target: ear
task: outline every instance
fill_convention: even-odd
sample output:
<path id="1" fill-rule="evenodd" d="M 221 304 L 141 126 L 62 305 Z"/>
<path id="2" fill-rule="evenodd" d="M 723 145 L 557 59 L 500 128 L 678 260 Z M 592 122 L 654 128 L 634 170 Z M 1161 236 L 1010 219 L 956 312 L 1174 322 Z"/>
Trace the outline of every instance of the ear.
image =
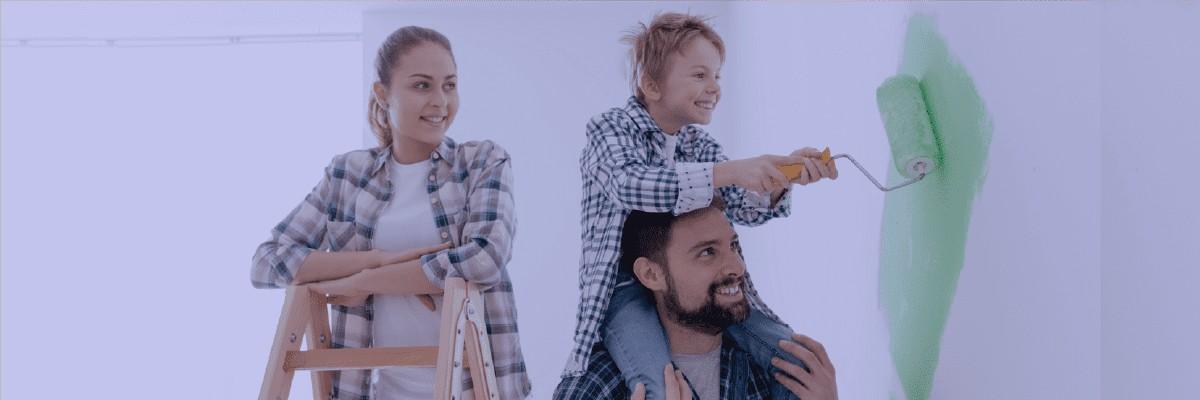
<path id="1" fill-rule="evenodd" d="M 665 291 L 667 287 L 666 276 L 663 270 L 664 266 L 657 263 L 645 257 L 640 257 L 634 262 L 633 271 L 635 275 L 644 286 L 652 291 Z"/>
<path id="2" fill-rule="evenodd" d="M 373 94 L 377 103 L 384 108 L 388 108 L 387 99 L 387 93 L 386 89 L 381 82 L 377 81 L 372 85 Z"/>
<path id="3" fill-rule="evenodd" d="M 662 97 L 662 93 L 657 82 L 656 82 L 647 75 L 643 75 L 640 80 L 639 86 L 644 96 L 646 101 L 659 101 Z"/>

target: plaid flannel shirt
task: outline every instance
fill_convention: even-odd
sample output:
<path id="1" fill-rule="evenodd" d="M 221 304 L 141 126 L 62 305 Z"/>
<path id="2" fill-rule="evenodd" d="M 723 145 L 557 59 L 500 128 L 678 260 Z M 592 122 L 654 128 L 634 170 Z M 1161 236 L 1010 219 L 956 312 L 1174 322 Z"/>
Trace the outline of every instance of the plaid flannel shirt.
<path id="1" fill-rule="evenodd" d="M 516 221 L 512 188 L 512 167 L 507 152 L 491 141 L 456 143 L 447 137 L 431 155 L 433 166 L 427 185 L 435 225 L 442 239 L 452 243 L 453 248 L 424 256 L 421 261 L 426 277 L 441 288 L 446 277 L 460 277 L 481 286 L 485 307 L 485 319 L 496 370 L 500 399 L 526 398 L 531 388 L 518 339 L 517 316 L 512 285 L 506 269 L 510 256 Z M 288 286 L 305 258 L 313 251 L 362 251 L 371 249 L 378 216 L 391 199 L 392 189 L 386 165 L 394 161 L 389 146 L 337 155 L 325 170 L 325 176 L 305 199 L 272 230 L 270 238 L 258 247 L 252 261 L 251 282 L 255 288 L 278 288 Z M 332 348 L 364 348 L 372 346 L 373 297 L 361 307 L 332 306 Z M 370 399 L 371 370 L 346 370 L 334 373 L 332 399 Z M 469 375 L 464 377 L 464 392 L 471 386 Z"/>
<path id="2" fill-rule="evenodd" d="M 715 163 L 728 160 L 719 144 L 705 131 L 694 125 L 685 126 L 680 130 L 675 154 L 665 155 L 665 134 L 636 97 L 631 97 L 626 106 L 615 108 L 592 118 L 586 127 L 587 142 L 580 160 L 582 179 L 582 253 L 580 263 L 580 300 L 574 337 L 575 344 L 563 374 L 569 376 L 581 374 L 586 369 L 590 351 L 601 338 L 602 325 L 613 290 L 616 285 L 622 226 L 630 211 L 685 213 L 709 205 L 714 194 L 712 170 Z M 773 209 L 768 198 L 731 186 L 717 189 L 726 204 L 726 214 L 731 221 L 746 226 L 760 225 L 773 218 L 790 214 L 790 190 L 786 190 Z M 746 292 L 750 305 L 776 321 L 778 317 L 763 303 L 746 273 Z M 674 157 L 675 168 L 665 167 L 666 157 Z"/>
<path id="3" fill-rule="evenodd" d="M 553 400 L 622 400 L 630 398 L 631 390 L 626 386 L 620 371 L 605 347 L 600 343 L 591 353 L 586 371 L 581 375 L 562 378 L 554 393 Z M 723 341 L 720 358 L 720 398 L 727 400 L 764 400 L 772 398 L 769 383 L 771 379 L 766 372 L 753 363 L 748 354 L 743 351 L 726 335 Z M 693 388 L 692 399 L 698 398 Z"/>

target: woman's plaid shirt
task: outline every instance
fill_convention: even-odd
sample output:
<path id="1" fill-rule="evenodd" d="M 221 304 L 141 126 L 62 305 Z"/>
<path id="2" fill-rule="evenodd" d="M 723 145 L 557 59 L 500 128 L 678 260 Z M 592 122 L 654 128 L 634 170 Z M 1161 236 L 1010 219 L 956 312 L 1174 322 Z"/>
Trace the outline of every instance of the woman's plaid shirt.
<path id="1" fill-rule="evenodd" d="M 430 155 L 433 166 L 427 182 L 430 203 L 411 206 L 432 206 L 435 218 L 434 223 L 442 239 L 453 243 L 452 249 L 424 256 L 421 261 L 428 280 L 442 287 L 447 276 L 460 277 L 480 285 L 484 292 L 486 326 L 493 354 L 501 399 L 519 399 L 528 396 L 530 385 L 518 338 L 517 317 L 512 284 L 506 271 L 511 251 L 516 222 L 512 192 L 512 169 L 508 153 L 491 141 L 456 143 L 447 137 Z M 277 288 L 289 285 L 306 256 L 313 251 L 370 251 L 378 217 L 391 198 L 392 189 L 386 165 L 393 161 L 390 147 L 354 151 L 336 156 L 325 170 L 325 176 L 305 199 L 272 230 L 270 239 L 259 246 L 252 260 L 251 281 L 256 288 Z M 362 307 L 332 306 L 333 348 L 363 348 L 372 345 L 373 302 L 369 299 Z M 370 370 L 348 370 L 335 373 L 332 399 L 370 399 Z M 471 385 L 469 376 L 464 377 L 464 390 Z"/>

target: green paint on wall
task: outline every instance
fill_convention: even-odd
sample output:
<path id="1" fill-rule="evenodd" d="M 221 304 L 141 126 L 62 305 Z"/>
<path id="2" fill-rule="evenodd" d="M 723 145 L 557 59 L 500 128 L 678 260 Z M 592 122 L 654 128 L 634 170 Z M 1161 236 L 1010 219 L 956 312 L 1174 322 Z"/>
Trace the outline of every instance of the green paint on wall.
<path id="1" fill-rule="evenodd" d="M 968 73 L 954 58 L 930 16 L 917 15 L 910 18 L 899 72 L 917 77 L 921 82 L 937 145 L 941 152 L 936 170 L 919 183 L 887 194 L 882 224 L 880 266 L 880 297 L 889 325 L 891 354 L 907 400 L 923 400 L 929 397 L 938 360 L 941 339 L 964 259 L 964 250 L 973 200 L 983 183 L 992 127 L 992 123 Z M 904 180 L 894 168 L 889 168 L 888 183 L 894 184 Z"/>

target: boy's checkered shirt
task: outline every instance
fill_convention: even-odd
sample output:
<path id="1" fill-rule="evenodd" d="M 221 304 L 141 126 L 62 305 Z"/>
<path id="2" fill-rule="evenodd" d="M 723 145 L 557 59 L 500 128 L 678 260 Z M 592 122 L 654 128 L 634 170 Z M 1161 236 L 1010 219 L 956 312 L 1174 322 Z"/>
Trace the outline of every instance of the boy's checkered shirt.
<path id="1" fill-rule="evenodd" d="M 728 160 L 719 144 L 705 131 L 693 124 L 680 129 L 675 154 L 664 155 L 665 134 L 636 97 L 631 97 L 625 106 L 614 108 L 592 118 L 586 127 L 587 142 L 580 158 L 582 181 L 582 251 L 580 263 L 580 300 L 574 337 L 575 344 L 564 371 L 564 376 L 576 376 L 586 370 L 591 349 L 600 341 L 602 325 L 613 290 L 616 285 L 622 226 L 630 211 L 685 213 L 709 205 L 714 194 L 712 170 L 715 163 Z M 760 225 L 773 218 L 787 216 L 790 212 L 790 190 L 786 191 L 773 209 L 766 197 L 732 186 L 715 190 L 725 201 L 727 218 L 736 223 L 748 226 Z M 746 292 L 750 305 L 778 322 L 778 317 L 763 303 L 746 273 Z M 667 156 L 676 159 L 675 168 L 664 167 Z"/>

